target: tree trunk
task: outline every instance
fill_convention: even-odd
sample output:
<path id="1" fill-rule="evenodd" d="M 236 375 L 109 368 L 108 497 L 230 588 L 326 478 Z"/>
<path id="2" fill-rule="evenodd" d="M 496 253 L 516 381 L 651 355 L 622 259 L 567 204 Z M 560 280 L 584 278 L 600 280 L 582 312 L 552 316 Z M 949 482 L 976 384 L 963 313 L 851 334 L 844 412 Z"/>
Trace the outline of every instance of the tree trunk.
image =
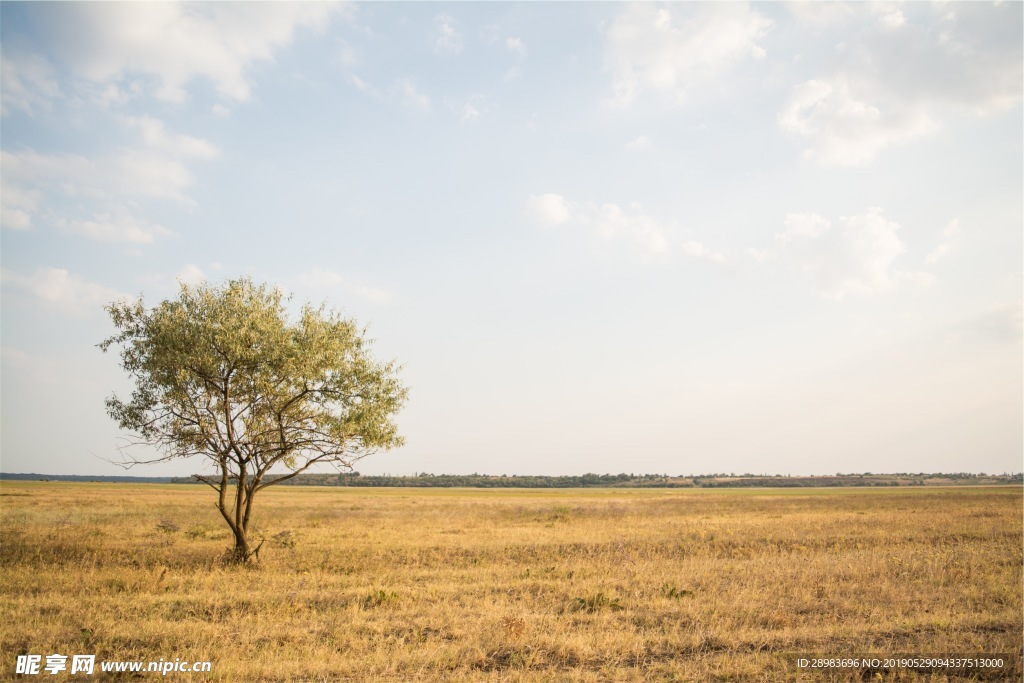
<path id="1" fill-rule="evenodd" d="M 229 516 L 225 514 L 233 531 L 235 542 L 234 546 L 229 555 L 231 562 L 239 564 L 249 564 L 254 558 L 258 559 L 260 550 L 263 544 L 263 539 L 253 547 L 248 537 L 249 511 L 248 504 L 245 514 L 237 523 L 232 524 Z M 247 494 L 247 502 L 251 503 L 252 491 Z"/>
<path id="2" fill-rule="evenodd" d="M 239 564 L 248 564 L 253 557 L 257 558 L 262 542 L 254 548 L 250 543 L 248 537 L 248 526 L 252 492 L 249 492 L 245 514 L 241 514 L 241 506 L 246 499 L 246 491 L 237 483 L 234 497 L 234 504 L 229 507 L 228 498 L 229 478 L 227 468 L 223 467 L 221 480 L 218 489 L 219 495 L 217 508 L 233 533 L 234 539 L 234 546 L 228 553 L 228 561 Z"/>
<path id="3" fill-rule="evenodd" d="M 235 544 L 230 556 L 232 562 L 240 564 L 248 563 L 254 551 L 251 550 L 246 534 L 246 530 L 239 528 L 234 529 Z"/>

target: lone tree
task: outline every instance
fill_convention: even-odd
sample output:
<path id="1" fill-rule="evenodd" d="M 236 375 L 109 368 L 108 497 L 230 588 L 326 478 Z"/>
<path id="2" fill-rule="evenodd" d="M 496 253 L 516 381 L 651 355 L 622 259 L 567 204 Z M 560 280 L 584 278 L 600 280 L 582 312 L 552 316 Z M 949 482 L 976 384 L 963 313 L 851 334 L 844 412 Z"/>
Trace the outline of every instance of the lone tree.
<path id="1" fill-rule="evenodd" d="M 355 322 L 333 311 L 306 305 L 294 321 L 289 319 L 281 291 L 244 279 L 227 281 L 223 286 L 182 284 L 178 297 L 146 310 L 142 300 L 113 302 L 105 308 L 119 332 L 98 345 L 104 352 L 115 344 L 121 346 L 121 364 L 136 384 L 129 402 L 112 395 L 106 402 L 108 414 L 123 428 L 137 433 L 140 442 L 154 446 L 160 456 L 144 461 L 128 455 L 124 464 L 130 465 L 201 456 L 213 464 L 215 474 L 195 476 L 217 492 L 217 507 L 234 535 L 233 561 L 247 563 L 259 549 L 250 539 L 249 528 L 255 495 L 268 486 L 286 481 L 320 462 L 350 468 L 353 462 L 380 449 L 388 449 L 403 443 L 391 418 L 405 402 L 407 391 L 396 378 L 396 364 L 376 362 L 369 354 L 369 342 Z M 279 465 L 280 474 L 271 474 L 271 469 Z"/>

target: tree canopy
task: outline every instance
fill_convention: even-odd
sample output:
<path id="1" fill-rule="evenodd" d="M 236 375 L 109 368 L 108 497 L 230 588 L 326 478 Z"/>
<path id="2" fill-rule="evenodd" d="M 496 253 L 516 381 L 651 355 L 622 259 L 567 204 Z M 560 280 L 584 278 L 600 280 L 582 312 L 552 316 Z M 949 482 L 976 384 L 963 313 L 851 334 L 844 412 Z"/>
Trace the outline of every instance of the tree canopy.
<path id="1" fill-rule="evenodd" d="M 395 362 L 377 362 L 369 353 L 370 342 L 356 322 L 322 306 L 304 305 L 295 320 L 290 320 L 282 291 L 242 278 L 220 285 L 181 285 L 178 297 L 146 309 L 143 300 L 114 302 L 105 307 L 118 332 L 100 343 L 101 350 L 120 345 L 121 365 L 136 383 L 129 401 L 112 395 L 106 402 L 108 413 L 117 423 L 157 449 L 159 456 L 145 461 L 129 456 L 129 464 L 202 456 L 213 465 L 214 473 L 198 477 L 218 492 L 218 508 L 235 535 L 235 558 L 244 561 L 259 549 L 251 547 L 247 534 L 254 495 L 264 487 L 287 480 L 320 462 L 345 467 L 375 451 L 402 445 L 393 418 L 408 396 L 398 379 Z M 265 476 L 277 465 L 284 476 Z"/>

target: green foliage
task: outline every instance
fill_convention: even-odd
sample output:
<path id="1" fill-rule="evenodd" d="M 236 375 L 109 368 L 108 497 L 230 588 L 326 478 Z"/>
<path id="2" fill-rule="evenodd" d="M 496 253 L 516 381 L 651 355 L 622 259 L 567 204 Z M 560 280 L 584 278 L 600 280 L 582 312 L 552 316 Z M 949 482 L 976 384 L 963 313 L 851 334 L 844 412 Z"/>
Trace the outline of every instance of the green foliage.
<path id="1" fill-rule="evenodd" d="M 124 429 L 134 431 L 172 457 L 231 454 L 257 462 L 278 461 L 293 469 L 306 458 L 335 459 L 348 464 L 367 449 L 397 447 L 402 442 L 390 417 L 402 406 L 407 393 L 395 377 L 395 364 L 375 362 L 368 353 L 368 343 L 354 321 L 330 311 L 305 305 L 296 323 L 289 323 L 281 291 L 243 279 L 228 281 L 223 287 L 182 285 L 179 297 L 146 310 L 142 301 L 113 303 L 106 308 L 119 332 L 101 343 L 101 350 L 120 344 L 122 365 L 135 381 L 135 390 L 127 403 L 114 396 L 107 400 L 108 413 Z"/>
<path id="2" fill-rule="evenodd" d="M 673 585 L 668 583 L 663 583 L 661 591 L 665 597 L 672 599 L 680 599 L 680 598 L 693 596 L 694 592 L 692 590 L 684 589 L 680 589 Z"/>
<path id="3" fill-rule="evenodd" d="M 380 589 L 364 597 L 361 603 L 364 609 L 369 609 L 393 603 L 397 601 L 399 597 L 396 592 L 387 591 Z"/>
<path id="4" fill-rule="evenodd" d="M 580 611 L 588 613 L 595 613 L 606 609 L 614 611 L 622 610 L 623 606 L 620 603 L 618 598 L 614 597 L 610 597 L 601 592 L 592 595 L 583 597 L 576 597 L 571 604 L 570 611 Z"/>
<path id="5" fill-rule="evenodd" d="M 289 320 L 282 291 L 244 279 L 227 281 L 223 286 L 182 284 L 178 297 L 147 310 L 142 300 L 114 302 L 106 308 L 118 332 L 98 345 L 105 351 L 115 344 L 121 348 L 121 363 L 136 385 L 129 401 L 113 396 L 106 401 L 108 413 L 123 429 L 132 431 L 161 452 L 158 461 L 202 455 L 215 465 L 216 474 L 196 476 L 219 492 L 219 509 L 235 535 L 237 553 L 243 560 L 259 550 L 250 550 L 245 539 L 253 494 L 266 486 L 289 479 L 318 462 L 346 466 L 372 452 L 402 444 L 392 418 L 406 401 L 407 391 L 397 380 L 395 363 L 375 361 L 369 353 L 369 343 L 355 322 L 323 307 L 304 306 L 295 321 Z M 280 465 L 286 473 L 266 476 L 271 468 Z M 229 486 L 236 489 L 230 497 L 225 494 Z"/>

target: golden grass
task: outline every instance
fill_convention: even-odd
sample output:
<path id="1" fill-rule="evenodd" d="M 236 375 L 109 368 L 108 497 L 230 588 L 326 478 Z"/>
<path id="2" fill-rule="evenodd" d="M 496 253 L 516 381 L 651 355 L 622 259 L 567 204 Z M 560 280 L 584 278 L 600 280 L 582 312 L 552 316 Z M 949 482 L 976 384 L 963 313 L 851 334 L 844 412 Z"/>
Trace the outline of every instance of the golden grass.
<path id="1" fill-rule="evenodd" d="M 225 567 L 218 560 L 230 542 L 208 489 L 192 486 L 4 482 L 0 487 L 0 677 L 12 676 L 17 653 L 97 654 L 97 660 L 212 660 L 211 674 L 169 674 L 188 681 L 525 681 L 844 680 L 795 672 L 787 654 L 1006 653 L 1014 656 L 1018 678 L 1022 643 L 1022 489 L 972 488 L 913 490 L 457 490 L 270 488 L 256 502 L 258 532 L 267 538 L 258 568 Z M 947 680 L 943 675 L 906 672 L 883 675 L 883 680 Z"/>

